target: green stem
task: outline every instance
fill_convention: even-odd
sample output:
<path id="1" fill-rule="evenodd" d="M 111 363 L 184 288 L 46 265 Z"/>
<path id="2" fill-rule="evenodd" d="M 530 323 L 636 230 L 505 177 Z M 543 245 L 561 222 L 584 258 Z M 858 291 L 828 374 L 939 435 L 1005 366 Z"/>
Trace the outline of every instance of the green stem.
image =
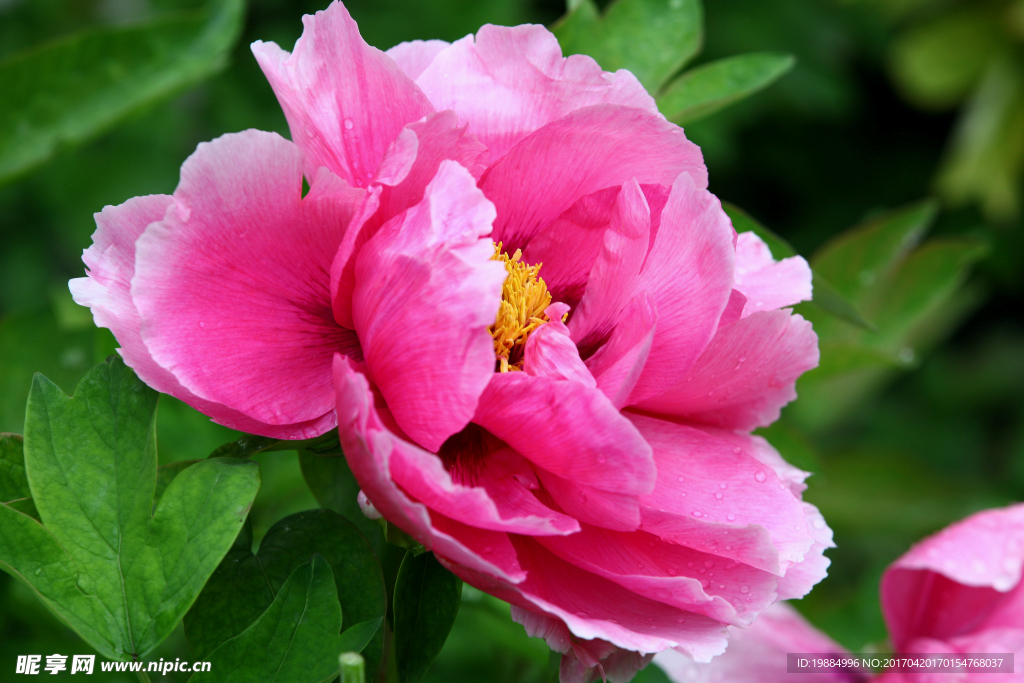
<path id="1" fill-rule="evenodd" d="M 340 683 L 365 683 L 365 665 L 364 658 L 359 654 L 355 652 L 346 652 L 341 654 L 339 658 L 340 664 Z"/>
<path id="2" fill-rule="evenodd" d="M 151 680 L 146 671 L 140 670 L 137 673 L 140 683 L 151 683 Z"/>

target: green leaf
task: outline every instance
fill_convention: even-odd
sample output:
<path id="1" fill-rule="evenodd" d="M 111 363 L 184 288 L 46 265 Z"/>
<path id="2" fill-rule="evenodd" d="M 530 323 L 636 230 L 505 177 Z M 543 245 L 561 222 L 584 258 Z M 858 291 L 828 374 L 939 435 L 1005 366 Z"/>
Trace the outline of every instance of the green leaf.
<path id="1" fill-rule="evenodd" d="M 378 618 L 364 621 L 349 627 L 343 632 L 339 647 L 342 652 L 361 652 L 370 642 L 373 637 L 378 631 L 383 621 L 383 616 Z"/>
<path id="2" fill-rule="evenodd" d="M 873 325 L 864 318 L 851 303 L 844 298 L 829 282 L 816 271 L 812 269 L 812 302 L 821 309 L 847 322 L 865 329 L 875 329 Z M 737 233 L 752 231 L 767 245 L 774 259 L 779 260 L 797 255 L 796 250 L 784 239 L 762 225 L 741 209 L 727 202 L 723 202 L 722 206 L 730 218 Z"/>
<path id="3" fill-rule="evenodd" d="M 129 27 L 106 27 L 93 29 L 20 53 L 0 64 L 0 92 L 4 92 L 4 106 L 0 111 L 0 182 L 4 182 L 47 160 L 63 145 L 79 143 L 108 128 L 136 110 L 194 84 L 221 69 L 239 34 L 244 7 L 242 0 L 212 0 L 205 11 L 180 13 Z"/>
<path id="4" fill-rule="evenodd" d="M 167 488 L 177 475 L 200 460 L 182 460 L 162 465 L 157 468 L 157 478 L 154 499 L 159 502 Z"/>
<path id="5" fill-rule="evenodd" d="M 790 70 L 795 64 L 794 57 L 785 54 L 764 52 L 744 54 L 718 60 L 686 72 L 671 83 L 657 99 L 659 110 L 670 120 L 680 125 L 692 123 L 750 96 L 767 87 Z"/>
<path id="6" fill-rule="evenodd" d="M 601 16 L 593 0 L 583 0 L 571 7 L 570 12 L 552 28 L 565 54 L 590 54 L 607 72 L 625 68 L 633 73 L 649 92 L 655 93 L 699 51 L 703 37 L 703 12 L 699 0 L 615 0 Z"/>
<path id="7" fill-rule="evenodd" d="M 113 358 L 89 371 L 71 398 L 42 376 L 37 374 L 28 402 L 24 451 L 27 480 L 44 526 L 6 507 L 0 525 L 4 539 L 0 544 L 0 560 L 11 573 L 23 577 L 49 608 L 108 659 L 144 658 L 174 629 L 236 537 L 260 484 L 257 465 L 230 459 L 206 460 L 184 470 L 172 481 L 153 512 L 156 471 L 155 413 L 157 394 L 138 379 L 119 359 Z"/>
<path id="8" fill-rule="evenodd" d="M 271 683 L 319 683 L 337 674 L 342 612 L 330 564 L 320 555 L 314 554 L 311 560 L 299 565 L 286 579 L 272 602 L 254 623 L 237 636 L 223 643 L 209 655 L 211 671 L 193 675 L 189 680 L 198 683 L 248 683 L 256 680 Z"/>
<path id="9" fill-rule="evenodd" d="M 195 656 L 202 659 L 224 642 L 245 630 L 272 601 L 292 572 L 316 554 L 325 558 L 332 568 L 336 585 L 335 592 L 346 620 L 355 626 L 385 616 L 386 595 L 380 567 L 365 538 L 344 518 L 331 510 L 311 510 L 292 515 L 277 522 L 263 538 L 258 553 L 253 554 L 251 528 L 248 524 L 185 617 L 185 632 Z M 383 648 L 383 630 L 371 632 L 367 655 L 369 668 L 375 670 Z M 350 637 L 360 639 L 362 631 Z"/>
<path id="10" fill-rule="evenodd" d="M 880 283 L 884 283 L 899 266 L 902 261 L 918 244 L 935 217 L 937 206 L 933 201 L 924 201 L 902 209 L 883 214 L 841 233 L 823 246 L 811 259 L 812 268 L 831 283 L 837 291 L 859 309 L 867 313 L 866 308 L 876 300 L 880 293 Z"/>
<path id="11" fill-rule="evenodd" d="M 461 601 L 462 581 L 439 563 L 432 553 L 414 554 L 410 552 L 406 556 L 399 571 L 394 600 L 394 644 L 400 683 L 418 683 L 442 648 L 456 618 Z"/>
<path id="12" fill-rule="evenodd" d="M 0 433 L 0 502 L 6 503 L 15 500 L 31 497 L 25 470 L 23 447 L 23 438 L 18 434 Z"/>

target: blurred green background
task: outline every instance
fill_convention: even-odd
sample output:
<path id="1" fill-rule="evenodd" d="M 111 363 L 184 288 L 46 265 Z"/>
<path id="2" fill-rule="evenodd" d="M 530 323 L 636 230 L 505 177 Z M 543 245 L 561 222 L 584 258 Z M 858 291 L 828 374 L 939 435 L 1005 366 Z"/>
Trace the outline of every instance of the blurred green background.
<path id="1" fill-rule="evenodd" d="M 751 51 L 789 52 L 798 60 L 794 69 L 761 94 L 684 128 L 703 147 L 713 190 L 789 241 L 878 328 L 868 333 L 803 304 L 822 336 L 822 366 L 797 385 L 802 396 L 766 434 L 787 458 L 813 473 L 806 498 L 820 507 L 836 534 L 830 576 L 796 607 L 848 649 L 887 649 L 876 589 L 883 568 L 917 539 L 973 511 L 1024 499 L 1024 232 L 1021 222 L 1024 158 L 1024 0 L 706 0 L 704 48 L 692 65 Z M 0 431 L 21 432 L 31 375 L 41 371 L 69 392 L 87 369 L 113 351 L 114 339 L 69 299 L 66 281 L 84 274 L 79 254 L 90 244 L 94 212 L 137 195 L 173 192 L 181 163 L 201 141 L 251 127 L 288 134 L 284 117 L 247 47 L 254 39 L 273 40 L 289 49 L 301 33 L 301 15 L 321 9 L 323 1 L 254 0 L 248 4 L 240 38 L 221 69 L 198 69 L 189 83 L 172 85 L 108 123 L 105 132 L 79 144 L 61 144 L 44 164 L 17 171 L 0 190 Z M 428 677 L 431 681 L 548 681 L 553 673 L 547 648 L 509 620 L 507 605 L 468 588 L 452 635 Z M 484 24 L 553 23 L 566 11 L 561 0 L 353 0 L 347 4 L 368 42 L 382 48 L 415 38 L 457 39 Z M 203 5 L 189 0 L 0 0 L 0 61 L 80 31 L 163 19 L 194 21 Z M 0 572 L 0 666 L 13 665 L 16 654 L 86 653 L 89 648 L 45 611 L 26 588 Z M 252 512 L 257 537 L 286 514 L 316 506 L 291 452 L 260 454 L 264 484 Z M 159 408 L 158 436 L 161 462 L 201 457 L 236 436 L 166 395 Z M 888 274 L 876 283 L 873 269 L 843 274 L 874 225 L 890 231 L 902 219 L 903 251 L 883 264 Z M 156 656 L 189 658 L 180 628 Z M 911 251 L 927 225 L 931 241 Z M 866 220 L 869 226 L 857 234 L 843 231 Z M 938 213 L 920 201 L 935 197 Z"/>

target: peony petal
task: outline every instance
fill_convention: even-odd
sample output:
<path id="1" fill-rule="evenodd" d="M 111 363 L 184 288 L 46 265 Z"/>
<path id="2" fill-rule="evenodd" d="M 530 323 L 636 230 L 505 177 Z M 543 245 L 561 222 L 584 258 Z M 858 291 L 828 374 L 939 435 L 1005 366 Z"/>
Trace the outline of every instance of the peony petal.
<path id="1" fill-rule="evenodd" d="M 426 548 L 464 567 L 507 585 L 520 583 L 526 576 L 517 565 L 508 565 L 508 554 L 499 552 L 492 562 L 478 547 L 482 534 L 489 539 L 493 549 L 497 540 L 508 539 L 507 535 L 480 529 L 470 532 L 466 527 L 437 513 L 432 514 L 425 505 L 410 498 L 392 479 L 391 458 L 397 448 L 416 448 L 399 439 L 385 427 L 373 405 L 373 396 L 366 378 L 354 369 L 348 359 L 339 354 L 334 357 L 333 374 L 337 395 L 339 437 L 347 461 L 364 494 L 384 518 L 408 533 Z M 455 538 L 454 529 L 465 534 L 465 539 Z M 435 521 L 446 529 L 435 526 Z"/>
<path id="2" fill-rule="evenodd" d="M 630 72 L 605 73 L 590 56 L 574 55 L 564 59 L 556 37 L 541 25 L 523 25 L 511 27 L 484 25 L 475 36 L 467 36 L 437 54 L 426 69 L 417 77 L 416 82 L 437 110 L 454 109 L 490 149 L 492 161 L 497 160 L 519 140 L 546 124 L 583 107 L 599 104 L 612 104 L 641 109 L 659 116 L 654 100 Z"/>
<path id="3" fill-rule="evenodd" d="M 782 310 L 755 313 L 719 331 L 700 357 L 676 383 L 665 392 L 635 403 L 637 408 L 648 412 L 674 416 L 731 429 L 749 430 L 770 424 L 779 418 L 781 407 L 796 397 L 795 382 L 802 373 L 817 366 L 819 357 L 817 338 L 810 323 L 798 315 Z"/>
<path id="4" fill-rule="evenodd" d="M 286 425 L 319 419 L 333 411 L 334 398 L 328 373 L 335 350 L 359 360 L 362 355 L 355 334 L 336 325 L 331 314 L 327 275 L 334 252 L 363 194 L 325 171 L 317 176 L 308 196 L 302 199 L 301 150 L 275 134 L 248 130 L 201 144 L 183 166 L 174 202 L 163 221 L 150 224 L 136 244 L 136 269 L 130 289 L 142 320 L 141 335 L 154 360 L 172 373 L 183 386 L 204 400 L 220 403 L 267 424 Z"/>
<path id="5" fill-rule="evenodd" d="M 626 403 L 646 363 L 656 330 L 657 312 L 647 292 L 642 292 L 630 302 L 606 343 L 600 347 L 594 355 L 587 359 L 586 364 L 595 377 L 599 388 L 612 402 L 615 407 L 621 409 Z"/>
<path id="6" fill-rule="evenodd" d="M 386 51 L 387 55 L 392 58 L 402 71 L 411 79 L 415 80 L 425 70 L 438 54 L 451 45 L 448 41 L 436 40 L 416 40 L 400 43 Z"/>
<path id="7" fill-rule="evenodd" d="M 1021 581 L 1024 562 L 1024 503 L 1005 508 L 980 512 L 945 529 L 919 543 L 890 566 L 883 576 L 880 589 L 882 609 L 895 647 L 900 651 L 914 638 L 925 637 L 943 640 L 970 633 L 990 623 L 994 626 L 1024 628 L 1024 589 Z"/>
<path id="8" fill-rule="evenodd" d="M 469 170 L 475 179 L 483 172 L 483 158 L 487 151 L 474 136 L 465 133 L 465 126 L 458 126 L 457 118 L 453 112 L 441 112 L 411 124 L 402 130 L 395 142 L 386 154 L 375 177 L 371 194 L 340 246 L 331 267 L 331 289 L 335 318 L 344 326 L 352 327 L 352 292 L 355 285 L 355 268 L 356 258 L 366 241 L 372 237 L 384 223 L 422 201 L 426 190 L 444 160 L 453 160 Z"/>
<path id="9" fill-rule="evenodd" d="M 488 236 L 494 215 L 493 205 L 482 195 L 468 171 L 451 160 L 442 162 L 421 203 L 385 225 L 358 253 L 352 317 L 366 356 L 368 371 L 403 431 L 427 450 L 436 451 L 448 437 L 464 428 L 473 416 L 480 395 L 494 374 L 494 345 L 487 328 L 494 322 L 506 273 L 502 263 L 492 260 L 493 248 Z"/>
<path id="10" fill-rule="evenodd" d="M 505 442 L 537 466 L 574 484 L 588 486 L 601 490 L 634 497 L 651 490 L 656 476 L 650 448 L 633 425 L 621 415 L 600 391 L 575 382 L 530 375 L 520 372 L 495 373 L 481 397 L 474 421 Z"/>
<path id="11" fill-rule="evenodd" d="M 736 247 L 735 288 L 744 294 L 747 301 L 742 313 L 743 318 L 755 312 L 774 310 L 812 299 L 811 269 L 805 260 L 798 255 L 775 262 L 767 245 L 754 232 L 745 232 L 738 235 Z"/>
<path id="12" fill-rule="evenodd" d="M 149 224 L 160 221 L 174 200 L 166 194 L 132 198 L 120 206 L 109 206 L 95 216 L 97 229 L 93 236 L 93 245 L 83 253 L 83 259 L 88 267 L 88 277 L 70 280 L 69 286 L 75 301 L 91 308 L 96 325 L 110 329 L 121 345 L 119 351 L 126 363 L 147 384 L 158 391 L 169 394 L 187 403 L 219 423 L 237 430 L 280 439 L 302 439 L 317 436 L 334 426 L 333 412 L 306 423 L 283 425 L 267 425 L 221 404 L 200 399 L 182 386 L 172 374 L 153 360 L 140 335 L 141 320 L 130 293 L 130 283 L 135 271 L 135 242 Z"/>
<path id="13" fill-rule="evenodd" d="M 585 525 L 580 533 L 558 538 L 537 539 L 545 548 L 574 565 L 610 580 L 636 593 L 666 604 L 732 624 L 749 625 L 759 613 L 776 600 L 776 577 L 769 573 L 707 553 L 664 541 L 653 535 L 643 532 L 623 533 Z"/>
<path id="14" fill-rule="evenodd" d="M 305 154 L 305 171 L 308 178 L 314 177 L 322 165 L 354 187 L 365 187 L 389 147 L 405 125 L 434 112 L 427 98 L 389 56 L 364 42 L 355 23 L 342 3 L 336 0 L 325 10 L 303 17 L 304 29 L 291 54 L 272 43 L 254 42 L 251 49 L 284 110 L 293 138 Z"/>
<path id="15" fill-rule="evenodd" d="M 763 612 L 750 628 L 730 628 L 729 646 L 726 652 L 707 663 L 699 664 L 686 655 L 676 650 L 667 650 L 655 655 L 654 664 L 663 670 L 672 683 L 788 683 L 793 680 L 793 674 L 787 672 L 787 653 L 818 653 L 824 655 L 847 655 L 847 651 L 816 629 L 786 603 L 780 602 Z M 867 677 L 857 673 L 838 670 L 828 672 L 799 674 L 799 680 L 808 683 L 862 683 Z"/>
<path id="16" fill-rule="evenodd" d="M 808 529 L 813 539 L 812 546 L 801 560 L 787 569 L 785 575 L 779 579 L 777 588 L 780 600 L 800 599 L 806 596 L 812 588 L 826 577 L 828 568 L 831 563 L 830 559 L 824 556 L 824 550 L 835 547 L 832 530 L 828 527 L 818 508 L 809 503 L 802 502 Z"/>
<path id="17" fill-rule="evenodd" d="M 636 292 L 647 291 L 658 310 L 658 323 L 648 360 L 630 398 L 631 404 L 663 392 L 677 382 L 694 363 L 710 342 L 731 295 L 733 272 L 733 233 L 731 225 L 718 200 L 685 172 L 675 180 L 643 268 L 633 287 Z"/>
<path id="18" fill-rule="evenodd" d="M 652 448 L 657 468 L 657 484 L 653 492 L 642 497 L 645 512 L 642 528 L 667 540 L 689 545 L 685 520 L 695 520 L 699 525 L 710 524 L 727 525 L 709 545 L 697 548 L 782 576 L 790 566 L 802 561 L 813 545 L 814 540 L 809 529 L 803 504 L 774 473 L 740 448 L 698 429 L 640 415 L 629 415 L 631 420 Z M 742 532 L 744 526 L 766 528 L 776 557 L 763 555 L 765 548 L 759 544 L 751 545 Z M 677 527 L 671 524 L 674 517 Z"/>
<path id="19" fill-rule="evenodd" d="M 568 329 L 562 322 L 558 311 L 569 308 L 561 304 L 552 304 L 545 312 L 551 320 L 531 333 L 525 346 L 523 370 L 528 375 L 576 382 L 590 388 L 595 388 L 597 384 L 591 373 L 580 357 L 576 346 L 571 340 Z"/>
<path id="20" fill-rule="evenodd" d="M 502 241 L 507 251 L 526 247 L 531 239 L 555 220 L 581 197 L 609 187 L 619 187 L 633 177 L 640 183 L 670 184 L 682 173 L 690 173 L 697 188 L 707 187 L 707 173 L 699 148 L 686 139 L 682 129 L 649 112 L 613 105 L 597 105 L 581 109 L 548 124 L 523 139 L 483 174 L 480 186 L 497 207 L 498 217 L 495 223 L 494 240 Z"/>
<path id="21" fill-rule="evenodd" d="M 590 272 L 585 292 L 569 325 L 574 340 L 584 349 L 595 345 L 589 340 L 602 341 L 607 339 L 616 320 L 634 295 L 630 285 L 636 282 L 647 255 L 650 239 L 650 211 L 639 184 L 634 179 L 623 184 L 618 196 L 610 223 L 603 236 L 603 246 Z"/>

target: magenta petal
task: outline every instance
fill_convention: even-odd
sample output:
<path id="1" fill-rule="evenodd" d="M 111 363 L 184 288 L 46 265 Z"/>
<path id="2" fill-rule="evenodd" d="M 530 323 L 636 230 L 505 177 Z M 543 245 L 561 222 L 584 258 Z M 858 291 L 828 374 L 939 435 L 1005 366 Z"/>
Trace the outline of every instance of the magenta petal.
<path id="1" fill-rule="evenodd" d="M 472 418 L 479 397 L 494 374 L 493 341 L 487 328 L 494 322 L 506 273 L 502 263 L 492 260 L 493 246 L 488 237 L 494 215 L 493 205 L 482 195 L 468 171 L 453 161 L 443 161 L 421 203 L 389 222 L 362 248 L 356 261 L 353 317 L 371 377 L 403 431 L 424 448 L 435 452 L 449 436 L 461 430 Z"/>
<path id="2" fill-rule="evenodd" d="M 585 525 L 580 533 L 558 538 L 537 539 L 546 548 L 566 561 L 612 581 L 636 593 L 682 609 L 707 616 L 726 623 L 748 625 L 766 608 L 776 600 L 776 576 L 734 561 L 724 561 L 718 556 L 664 541 L 646 532 L 622 533 Z"/>
<path id="3" fill-rule="evenodd" d="M 732 227 L 717 198 L 702 188 L 702 182 L 685 173 L 675 179 L 643 268 L 634 285 L 634 292 L 647 291 L 658 310 L 658 324 L 646 365 L 630 397 L 631 404 L 665 391 L 679 380 L 704 350 L 714 335 L 732 292 L 734 252 Z"/>
<path id="4" fill-rule="evenodd" d="M 365 377 L 353 369 L 349 360 L 339 354 L 334 358 L 333 375 L 337 396 L 339 438 L 348 463 L 363 492 L 374 506 L 389 522 L 397 525 L 425 547 L 460 565 L 507 584 L 522 582 L 524 575 L 520 569 L 508 565 L 508 556 L 499 554 L 505 561 L 499 562 L 486 558 L 482 549 L 475 549 L 482 537 L 489 538 L 493 547 L 502 538 L 507 545 L 508 535 L 482 529 L 470 530 L 453 520 L 444 520 L 441 514 L 432 515 L 426 505 L 413 499 L 401 489 L 392 477 L 391 459 L 397 449 L 413 449 L 417 447 L 398 438 L 386 428 L 373 405 L 373 396 Z M 466 539 L 458 539 L 451 531 L 465 532 Z"/>
<path id="5" fill-rule="evenodd" d="M 179 398 L 219 423 L 238 430 L 275 438 L 311 439 L 334 426 L 333 412 L 306 423 L 283 425 L 267 425 L 221 404 L 200 399 L 182 386 L 172 374 L 153 360 L 140 335 L 141 320 L 130 293 L 130 283 L 135 271 L 135 242 L 149 224 L 160 221 L 174 200 L 168 195 L 152 195 L 132 199 L 119 206 L 109 206 L 95 216 L 97 224 L 92 246 L 84 252 L 83 259 L 88 267 L 88 277 L 71 280 L 70 288 L 76 302 L 91 308 L 97 326 L 109 328 L 120 344 L 119 350 L 125 361 L 148 385 L 159 391 Z"/>
<path id="6" fill-rule="evenodd" d="M 742 449 L 701 430 L 645 416 L 631 415 L 632 421 L 653 449 L 657 470 L 657 484 L 653 492 L 642 497 L 644 508 L 643 529 L 670 540 L 783 576 L 788 568 L 804 559 L 814 543 L 802 503 L 776 474 Z M 695 544 L 699 527 L 708 524 L 725 526 L 712 535 L 715 542 L 705 541 L 706 545 Z M 766 528 L 773 552 L 758 541 L 760 534 L 747 538 L 743 528 Z M 734 541 L 726 541 L 725 529 Z"/>
<path id="7" fill-rule="evenodd" d="M 561 320 L 561 315 L 569 308 L 563 304 L 552 304 L 545 312 L 551 320 L 529 335 L 525 346 L 523 370 L 528 375 L 577 382 L 592 389 L 597 386 L 594 378 L 580 357 L 576 345 L 572 342 L 568 330 Z"/>
<path id="8" fill-rule="evenodd" d="M 900 652 L 913 638 L 926 637 L 944 640 L 990 627 L 1024 628 L 1024 585 L 1021 580 L 1024 563 L 1024 503 L 1009 507 L 977 513 L 920 542 L 888 568 L 881 582 L 881 605 L 894 644 Z"/>
<path id="9" fill-rule="evenodd" d="M 574 340 L 586 349 L 589 339 L 603 340 L 608 336 L 620 313 L 634 296 L 630 285 L 635 283 L 646 258 L 650 241 L 650 210 L 640 186 L 634 179 L 624 184 L 619 193 L 609 226 L 604 232 L 602 249 L 591 269 L 585 292 L 569 325 Z"/>
<path id="10" fill-rule="evenodd" d="M 324 171 L 315 179 L 308 197 L 302 199 L 301 151 L 276 134 L 248 131 L 201 144 L 183 166 L 174 202 L 163 221 L 150 224 L 136 244 L 136 268 L 130 291 L 142 320 L 141 335 L 154 360 L 169 371 L 195 396 L 226 405 L 266 424 L 287 425 L 318 419 L 334 410 L 334 398 L 328 373 L 335 350 L 358 359 L 362 355 L 355 334 L 336 325 L 331 314 L 327 275 L 334 252 L 363 193 Z"/>
<path id="11" fill-rule="evenodd" d="M 387 55 L 392 58 L 403 72 L 411 79 L 415 80 L 429 65 L 439 53 L 449 47 L 449 41 L 436 40 L 416 40 L 400 43 L 386 51 Z"/>
<path id="12" fill-rule="evenodd" d="M 683 417 L 699 422 L 734 429 L 749 430 L 770 424 L 778 418 L 782 407 L 796 397 L 795 382 L 802 373 L 817 366 L 819 357 L 817 338 L 809 322 L 787 310 L 754 313 L 718 331 L 700 357 L 675 384 L 665 392 L 635 403 L 636 407 L 648 412 Z"/>
<path id="13" fill-rule="evenodd" d="M 463 166 L 477 179 L 483 171 L 486 148 L 473 136 L 465 133 L 465 126 L 459 126 L 455 114 L 449 111 L 431 115 L 404 128 L 387 152 L 378 169 L 368 197 L 340 246 L 331 267 L 331 289 L 335 318 L 343 325 L 351 327 L 352 292 L 355 285 L 355 262 L 361 248 L 384 223 L 423 200 L 425 190 L 437 173 L 442 161 L 451 159 Z"/>
<path id="14" fill-rule="evenodd" d="M 735 288 L 744 294 L 747 300 L 742 313 L 743 318 L 756 311 L 769 311 L 812 299 L 811 269 L 803 257 L 795 256 L 775 262 L 766 244 L 754 232 L 745 232 L 738 236 L 736 247 Z"/>
<path id="15" fill-rule="evenodd" d="M 682 129 L 647 111 L 611 105 L 597 105 L 578 110 L 542 127 L 519 142 L 485 172 L 479 185 L 498 208 L 493 239 L 503 242 L 508 250 L 525 247 L 530 239 L 553 222 L 582 196 L 610 187 L 619 187 L 634 177 L 638 182 L 671 185 L 680 173 L 690 173 L 697 187 L 707 187 L 707 173 L 699 148 L 686 139 Z"/>
<path id="16" fill-rule="evenodd" d="M 643 292 L 632 300 L 620 317 L 607 342 L 599 348 L 595 354 L 587 359 L 587 365 L 595 377 L 599 388 L 620 410 L 626 403 L 639 378 L 648 357 L 656 329 L 657 313 L 648 293 Z"/>
<path id="17" fill-rule="evenodd" d="M 613 104 L 642 109 L 657 115 L 655 102 L 633 75 L 625 70 L 606 74 L 590 56 L 574 55 L 564 59 L 556 37 L 540 25 L 524 25 L 511 27 L 484 25 L 475 36 L 467 36 L 440 52 L 415 80 L 437 110 L 454 109 L 490 149 L 492 161 L 498 159 L 520 139 L 544 125 L 582 107 L 599 104 Z"/>
<path id="18" fill-rule="evenodd" d="M 663 670 L 672 683 L 791 683 L 795 676 L 787 671 L 787 653 L 819 653 L 823 655 L 847 655 L 847 651 L 816 629 L 786 603 L 780 602 L 763 612 L 750 628 L 730 628 L 729 646 L 725 653 L 707 663 L 699 664 L 686 655 L 676 650 L 667 650 L 655 655 L 654 664 Z M 861 675 L 841 671 L 798 674 L 799 680 L 808 683 L 860 683 L 864 680 Z"/>
<path id="19" fill-rule="evenodd" d="M 650 491 L 655 479 L 655 470 L 650 448 L 630 421 L 624 418 L 600 391 L 575 382 L 530 375 L 519 372 L 495 373 L 483 394 L 473 421 L 509 445 L 537 466 L 572 483 L 627 496 L 636 496 Z"/>
<path id="20" fill-rule="evenodd" d="M 303 17 L 304 31 L 290 54 L 273 43 L 253 42 L 252 50 L 284 110 L 293 138 L 305 154 L 305 171 L 308 178 L 313 178 L 322 165 L 353 186 L 364 187 L 372 177 L 385 152 L 405 125 L 434 111 L 426 97 L 389 56 L 364 42 L 355 23 L 342 3 L 336 0 L 326 10 Z"/>

